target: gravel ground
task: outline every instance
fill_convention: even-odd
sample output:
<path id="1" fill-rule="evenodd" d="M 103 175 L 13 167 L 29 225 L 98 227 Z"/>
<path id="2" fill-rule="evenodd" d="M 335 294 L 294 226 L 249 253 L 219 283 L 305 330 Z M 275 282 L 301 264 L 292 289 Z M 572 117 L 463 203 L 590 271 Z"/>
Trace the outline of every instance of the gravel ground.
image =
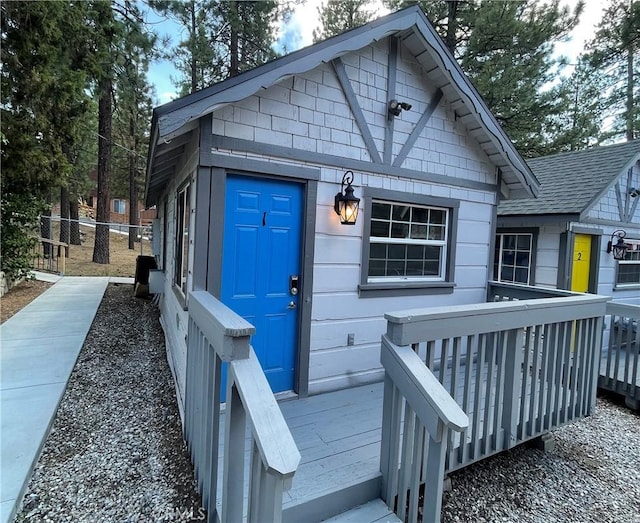
<path id="1" fill-rule="evenodd" d="M 598 398 L 595 415 L 553 431 L 556 449 L 546 452 L 524 445 L 452 474 L 452 490 L 446 493 L 443 500 L 442 523 L 459 522 L 477 523 L 490 522 L 545 523 L 549 522 L 602 523 L 627 523 L 640 522 L 640 415 L 606 398 Z"/>
<path id="2" fill-rule="evenodd" d="M 16 522 L 146 522 L 203 520 L 203 514 L 195 487 L 192 468 L 183 441 L 172 377 L 166 362 L 164 338 L 158 319 L 158 310 L 150 301 L 134 298 L 131 285 L 109 285 L 83 347 L 26 494 Z"/>
<path id="3" fill-rule="evenodd" d="M 149 301 L 133 298 L 130 286 L 109 286 L 89 333 L 25 497 L 17 522 L 153 522 L 202 520 L 204 516 L 195 487 L 192 469 L 183 441 L 171 374 L 166 363 L 163 333 L 159 324 L 157 308 Z M 640 415 L 607 399 L 598 399 L 596 415 L 554 431 L 556 449 L 547 453 L 524 445 L 452 474 L 452 490 L 444 494 L 441 522 L 522 522 L 629 523 L 640 522 Z"/>

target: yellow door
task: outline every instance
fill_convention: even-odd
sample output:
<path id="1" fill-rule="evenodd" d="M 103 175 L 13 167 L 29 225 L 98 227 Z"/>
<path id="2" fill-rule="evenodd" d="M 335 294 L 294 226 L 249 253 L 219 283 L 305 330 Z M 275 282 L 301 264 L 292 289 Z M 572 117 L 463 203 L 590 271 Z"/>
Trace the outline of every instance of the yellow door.
<path id="1" fill-rule="evenodd" d="M 571 290 L 578 292 L 587 292 L 589 285 L 590 258 L 591 250 L 591 236 L 582 234 L 576 234 L 574 241 L 573 258 L 571 284 Z"/>

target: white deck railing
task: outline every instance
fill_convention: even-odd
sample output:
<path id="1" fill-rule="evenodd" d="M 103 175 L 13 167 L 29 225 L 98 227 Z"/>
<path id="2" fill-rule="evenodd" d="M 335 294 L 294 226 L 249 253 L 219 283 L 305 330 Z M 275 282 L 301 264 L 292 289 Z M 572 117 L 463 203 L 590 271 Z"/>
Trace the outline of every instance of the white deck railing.
<path id="1" fill-rule="evenodd" d="M 200 493 L 210 522 L 263 521 L 282 521 L 282 494 L 290 485 L 300 460 L 300 455 L 249 341 L 256 329 L 205 291 L 197 291 L 190 294 L 189 305 L 189 325 L 185 406 L 185 438 L 188 444 Z M 223 361 L 228 362 L 227 391 L 223 469 L 222 474 L 223 487 L 221 505 L 221 515 L 217 513 L 218 452 L 220 435 L 220 379 Z M 248 427 L 251 434 L 250 468 L 249 478 L 245 478 L 246 432 Z M 248 488 L 249 496 L 245 501 L 245 492 Z"/>
<path id="2" fill-rule="evenodd" d="M 599 387 L 623 395 L 628 406 L 635 409 L 640 408 L 640 305 L 635 305 L 609 302 L 607 306 L 607 319 L 608 341 L 603 348 L 603 352 L 600 367 Z"/>
<path id="3" fill-rule="evenodd" d="M 423 474 L 426 521 L 439 521 L 442 476 L 445 470 L 455 470 L 533 438 L 569 421 L 591 414 L 594 410 L 603 321 L 607 297 L 588 295 L 570 295 L 561 297 L 413 310 L 387 314 L 387 334 L 383 338 L 382 358 L 386 373 L 383 425 L 382 469 L 388 505 L 403 517 L 407 497 L 417 497 L 414 473 L 406 470 L 407 465 L 424 459 Z M 434 409 L 434 403 L 444 406 L 438 413 L 439 424 L 429 425 L 418 416 L 434 442 L 443 437 L 447 443 L 446 448 L 424 444 L 421 425 L 415 422 L 414 411 Z M 426 379 L 428 394 L 412 392 L 405 400 L 399 399 L 397 389 L 406 395 L 404 381 L 411 383 Z M 390 371 L 389 361 L 401 355 L 412 363 L 404 366 L 406 376 Z M 452 405 L 457 404 L 470 420 L 467 428 Z M 393 460 L 401 478 L 409 474 L 412 481 L 403 483 L 396 479 Z M 426 462 L 436 453 L 440 453 L 441 461 L 437 466 Z M 432 386 L 429 375 L 437 378 L 443 389 Z M 419 358 L 429 374 L 418 370 L 416 364 Z M 409 459 L 404 454 L 404 448 L 415 449 Z M 453 429 L 444 435 L 440 432 L 444 426 Z M 401 448 L 403 457 L 395 460 Z M 415 353 L 409 360 L 408 351 Z"/>

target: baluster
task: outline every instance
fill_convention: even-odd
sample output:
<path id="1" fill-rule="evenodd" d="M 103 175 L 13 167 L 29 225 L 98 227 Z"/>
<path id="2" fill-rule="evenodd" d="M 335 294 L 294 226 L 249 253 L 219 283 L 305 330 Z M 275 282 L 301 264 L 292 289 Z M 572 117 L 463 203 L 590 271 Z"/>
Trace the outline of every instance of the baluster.
<path id="1" fill-rule="evenodd" d="M 227 379 L 228 379 L 226 399 L 223 486 L 222 523 L 233 523 L 242 521 L 243 515 L 244 473 L 245 431 L 246 423 L 246 414 L 232 376 L 231 367 L 229 365 Z M 258 455 L 257 460 L 261 460 Z"/>

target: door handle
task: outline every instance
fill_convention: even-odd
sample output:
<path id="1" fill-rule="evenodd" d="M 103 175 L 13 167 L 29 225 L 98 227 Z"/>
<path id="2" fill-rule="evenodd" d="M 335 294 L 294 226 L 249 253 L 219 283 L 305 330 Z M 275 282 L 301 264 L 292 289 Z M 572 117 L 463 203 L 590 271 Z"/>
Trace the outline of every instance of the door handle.
<path id="1" fill-rule="evenodd" d="M 288 305 L 287 309 L 294 309 L 296 308 L 296 304 L 292 299 Z"/>
<path id="2" fill-rule="evenodd" d="M 296 296 L 298 294 L 299 288 L 299 277 L 296 275 L 290 275 L 289 280 L 289 291 L 292 296 Z"/>

